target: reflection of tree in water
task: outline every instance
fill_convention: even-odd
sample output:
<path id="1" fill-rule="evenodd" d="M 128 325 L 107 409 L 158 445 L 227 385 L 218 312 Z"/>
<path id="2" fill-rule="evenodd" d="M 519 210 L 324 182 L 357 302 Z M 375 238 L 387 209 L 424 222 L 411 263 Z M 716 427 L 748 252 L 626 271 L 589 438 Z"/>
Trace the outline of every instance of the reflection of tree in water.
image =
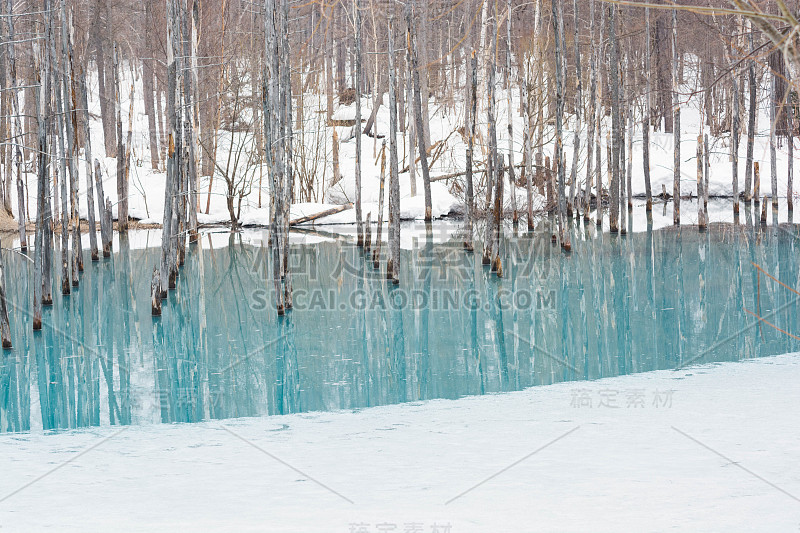
<path id="1" fill-rule="evenodd" d="M 320 242 L 301 252 L 314 257 L 316 271 L 298 268 L 294 280 L 298 304 L 308 304 L 312 293 L 322 294 L 322 307 L 299 306 L 279 321 L 272 306 L 254 307 L 253 293 L 270 289 L 270 278 L 252 267 L 259 251 L 234 234 L 227 247 L 214 249 L 206 244 L 189 247 L 178 290 L 170 292 L 168 310 L 157 320 L 148 314 L 149 270 L 157 251 L 131 250 L 124 239 L 114 259 L 86 264 L 85 282 L 67 299 L 57 298 L 52 309 L 45 309 L 43 332 L 29 336 L 30 319 L 16 311 L 12 321 L 13 351 L 6 354 L 0 368 L 0 419 L 2 432 L 38 427 L 59 428 L 152 421 L 172 422 L 361 407 L 427 399 L 490 393 L 567 380 L 588 379 L 687 364 L 782 353 L 800 348 L 800 343 L 746 315 L 743 308 L 762 309 L 766 318 L 788 332 L 797 332 L 795 296 L 762 276 L 760 294 L 755 262 L 791 288 L 798 284 L 793 229 L 755 226 L 735 231 L 711 227 L 704 235 L 685 227 L 611 237 L 571 222 L 573 251 L 567 256 L 549 242 L 549 230 L 503 239 L 504 278 L 496 279 L 457 243 L 434 244 L 429 233 L 419 249 L 402 251 L 400 287 L 393 286 L 367 262 L 362 250 L 338 241 Z M 25 290 L 30 267 L 8 260 L 9 300 L 14 311 L 31 296 Z M 522 291 L 530 291 L 528 308 L 508 307 Z M 455 295 L 456 307 L 441 306 L 444 293 Z M 352 308 L 354 293 L 374 305 Z M 428 302 L 421 308 L 414 306 L 414 293 Z M 476 295 L 475 306 L 468 306 L 467 293 Z"/>

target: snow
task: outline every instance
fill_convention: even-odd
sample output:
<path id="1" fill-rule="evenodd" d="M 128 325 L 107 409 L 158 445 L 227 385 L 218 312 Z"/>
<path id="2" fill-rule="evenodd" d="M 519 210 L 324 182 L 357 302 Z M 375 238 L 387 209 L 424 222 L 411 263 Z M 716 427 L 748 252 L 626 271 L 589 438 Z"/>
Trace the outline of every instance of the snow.
<path id="1" fill-rule="evenodd" d="M 348 412 L 313 413 L 188 424 L 98 428 L 54 433 L 8 434 L 0 436 L 1 497 L 0 520 L 5 531 L 144 531 L 379 531 L 378 523 L 395 524 L 398 532 L 417 522 L 421 530 L 459 532 L 514 531 L 796 531 L 800 522 L 800 471 L 797 467 L 800 353 L 776 357 L 610 378 L 592 382 L 563 383 L 504 394 L 403 404 Z M 617 394 L 615 402 L 598 403 Z"/>

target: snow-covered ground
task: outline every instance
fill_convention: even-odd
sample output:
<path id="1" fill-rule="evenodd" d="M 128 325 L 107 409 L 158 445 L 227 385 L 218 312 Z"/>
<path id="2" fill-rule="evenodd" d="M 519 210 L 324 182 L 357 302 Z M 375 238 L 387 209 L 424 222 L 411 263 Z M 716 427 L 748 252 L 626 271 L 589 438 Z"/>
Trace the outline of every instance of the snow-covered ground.
<path id="1" fill-rule="evenodd" d="M 422 532 L 615 531 L 797 531 L 800 526 L 800 419 L 796 407 L 800 401 L 800 354 L 534 388 L 514 393 L 378 407 L 355 412 L 313 413 L 197 424 L 99 428 L 48 434 L 0 435 L 0 523 L 4 531 L 267 531 L 340 532 L 415 531 Z"/>

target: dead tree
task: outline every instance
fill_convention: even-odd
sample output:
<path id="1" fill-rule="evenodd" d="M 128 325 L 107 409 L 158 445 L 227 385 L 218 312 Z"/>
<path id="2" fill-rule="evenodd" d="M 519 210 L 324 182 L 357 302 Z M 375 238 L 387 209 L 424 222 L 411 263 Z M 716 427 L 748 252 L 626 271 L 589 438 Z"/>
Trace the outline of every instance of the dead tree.
<path id="1" fill-rule="evenodd" d="M 749 98 L 748 121 L 747 148 L 744 193 L 744 200 L 748 205 L 751 200 L 751 182 L 753 175 L 754 143 L 756 126 L 757 100 L 757 89 L 755 67 L 755 59 L 752 57 L 755 51 L 752 21 L 748 21 L 749 26 L 748 39 L 751 57 L 748 61 L 748 86 Z"/>
<path id="2" fill-rule="evenodd" d="M 497 137 L 495 116 L 496 98 L 495 92 L 496 78 L 496 66 L 494 60 L 486 66 L 487 74 L 487 85 L 486 89 L 487 103 L 488 155 L 486 169 L 486 207 L 487 219 L 484 243 L 484 251 L 481 264 L 490 266 L 493 255 L 494 235 L 494 217 L 491 216 L 493 203 L 492 199 L 496 181 L 498 177 L 497 166 L 498 155 L 497 148 Z M 497 42 L 497 29 L 493 26 L 491 35 L 493 35 L 492 41 L 491 56 L 496 58 Z M 493 20 L 497 20 L 497 12 Z"/>
<path id="3" fill-rule="evenodd" d="M 595 0 L 590 0 L 590 43 L 591 47 L 590 60 L 590 78 L 588 124 L 587 133 L 587 169 L 584 196 L 583 208 L 585 221 L 589 220 L 591 190 L 593 173 L 594 153 L 594 142 L 596 125 L 595 121 L 596 103 L 597 83 L 596 74 L 597 68 L 596 64 L 595 41 Z M 597 149 L 599 153 L 600 148 L 598 144 Z"/>
<path id="4" fill-rule="evenodd" d="M 571 218 L 575 200 L 576 188 L 578 176 L 579 155 L 580 145 L 581 115 L 581 110 L 583 105 L 582 96 L 582 75 L 580 51 L 579 28 L 579 15 L 578 0 L 573 0 L 574 18 L 574 43 L 576 74 L 575 113 L 576 124 L 574 133 L 572 170 L 570 176 L 570 188 L 569 199 L 567 205 L 567 216 Z"/>
<path id="5" fill-rule="evenodd" d="M 610 82 L 612 105 L 612 151 L 610 193 L 611 191 L 610 222 L 610 232 L 615 233 L 619 232 L 619 210 L 620 204 L 619 200 L 620 186 L 620 156 L 621 142 L 620 105 L 619 84 L 614 80 L 619 80 L 619 47 L 617 38 L 616 23 L 617 7 L 611 4 L 608 8 L 608 30 L 611 50 L 610 67 Z"/>
<path id="6" fill-rule="evenodd" d="M 416 32 L 413 28 L 412 12 L 416 6 L 416 0 L 406 4 L 407 40 L 407 45 L 410 51 L 413 86 L 415 128 L 417 145 L 422 173 L 425 198 L 425 221 L 432 221 L 432 204 L 430 178 L 428 163 L 427 148 L 425 129 L 426 120 L 423 120 L 423 113 L 420 78 Z"/>
<path id="7" fill-rule="evenodd" d="M 508 116 L 508 173 L 512 210 L 512 222 L 516 227 L 519 218 L 516 194 L 516 179 L 514 165 L 513 109 L 512 102 L 512 80 L 513 74 L 512 70 L 511 51 L 512 42 L 511 37 L 512 4 L 511 0 L 507 0 L 506 27 L 507 32 L 506 39 L 506 73 L 507 83 L 506 92 Z"/>
<path id="8" fill-rule="evenodd" d="M 98 261 L 99 257 L 96 226 L 93 182 L 95 178 L 93 175 L 90 124 L 90 117 L 88 109 L 88 100 L 85 71 L 82 71 L 80 77 L 80 93 L 82 113 L 82 121 L 84 132 L 84 152 L 86 173 L 87 193 L 87 210 L 89 227 L 90 253 L 92 261 Z M 98 196 L 98 206 L 102 209 L 102 201 Z M 101 216 L 101 229 L 103 225 Z"/>
<path id="9" fill-rule="evenodd" d="M 738 76 L 737 70 L 734 66 L 731 78 L 732 82 L 733 104 L 733 108 L 731 112 L 732 118 L 731 145 L 732 185 L 734 215 L 738 215 L 739 211 L 739 145 L 740 129 L 739 106 L 739 99 Z M 703 141 L 699 137 L 698 141 Z"/>
<path id="10" fill-rule="evenodd" d="M 357 228 L 357 245 L 360 247 L 364 245 L 363 241 L 361 185 L 362 146 L 361 137 L 361 94 L 362 66 L 361 11 L 360 0 L 354 0 L 355 22 L 355 52 L 356 56 L 355 63 L 355 93 L 356 121 L 355 131 L 356 151 L 355 174 L 356 200 L 355 204 Z"/>
<path id="11" fill-rule="evenodd" d="M 19 234 L 20 238 L 20 247 L 23 252 L 27 251 L 26 210 L 26 202 L 22 168 L 23 160 L 22 147 L 23 141 L 23 133 L 17 83 L 16 44 L 15 45 L 16 35 L 14 21 L 13 0 L 6 0 L 6 13 L 8 49 L 11 101 L 11 110 L 12 114 L 11 129 L 12 148 L 16 178 L 16 184 Z"/>
<path id="12" fill-rule="evenodd" d="M 66 152 L 64 140 L 67 135 L 64 105 L 67 96 L 63 94 L 65 85 L 62 79 L 67 66 L 62 64 L 59 68 L 58 59 L 55 49 L 55 39 L 51 37 L 48 41 L 48 51 L 52 67 L 50 73 L 56 117 L 54 138 L 57 143 L 55 162 L 60 184 L 61 212 L 61 291 L 63 295 L 71 294 L 71 276 L 70 269 L 71 261 L 69 245 L 68 188 L 68 184 L 66 176 L 66 161 L 68 156 Z M 54 190 L 54 194 L 58 194 L 59 190 Z"/>
<path id="13" fill-rule="evenodd" d="M 384 138 L 382 145 L 380 158 L 381 162 L 380 167 L 380 183 L 378 209 L 378 217 L 375 247 L 373 250 L 373 268 L 379 269 L 380 265 L 380 259 L 382 243 L 382 229 L 384 217 L 385 180 L 386 160 L 386 142 Z"/>
<path id="14" fill-rule="evenodd" d="M 672 73 L 672 88 L 673 122 L 674 156 L 673 167 L 673 221 L 675 225 L 680 224 L 680 141 L 681 136 L 680 127 L 680 109 L 678 96 L 679 88 L 678 63 L 679 63 L 677 38 L 677 9 L 672 9 L 672 54 L 673 58 Z"/>
<path id="15" fill-rule="evenodd" d="M 697 187 L 698 209 L 698 226 L 700 231 L 704 231 L 706 227 L 704 199 L 704 161 L 703 156 L 704 152 L 703 139 L 702 135 L 698 135 L 697 140 L 696 161 L 697 159 Z M 735 201 L 734 205 L 738 207 L 738 202 Z M 738 209 L 735 209 L 735 213 L 737 213 Z"/>
<path id="16" fill-rule="evenodd" d="M 646 212 L 652 212 L 652 196 L 650 170 L 650 137 L 649 132 L 651 125 L 651 114 L 652 110 L 651 95 L 652 88 L 651 77 L 651 43 L 650 20 L 650 8 L 646 6 L 645 11 L 645 79 L 646 83 L 645 94 L 645 107 L 643 115 L 642 128 L 643 150 L 643 167 L 646 195 Z"/>
<path id="17" fill-rule="evenodd" d="M 470 61 L 470 80 L 467 85 L 466 112 L 466 120 L 465 129 L 467 137 L 466 166 L 466 193 L 465 197 L 466 205 L 466 233 L 464 246 L 467 251 L 474 251 L 474 229 L 475 207 L 473 177 L 474 140 L 476 127 L 477 103 L 477 57 L 473 49 Z M 530 174 L 526 178 L 531 181 Z"/>
<path id="18" fill-rule="evenodd" d="M 770 124 L 769 141 L 771 184 L 772 200 L 773 208 L 777 209 L 778 205 L 777 180 L 777 166 L 776 143 L 777 98 L 776 93 L 777 76 L 774 70 L 770 74 L 769 107 Z"/>
<path id="19" fill-rule="evenodd" d="M 94 161 L 94 170 L 95 182 L 97 186 L 98 207 L 101 217 L 101 243 L 103 251 L 103 258 L 110 258 L 112 246 L 112 216 L 109 198 L 104 197 L 102 174 L 101 166 L 99 162 L 96 158 Z"/>
<path id="20" fill-rule="evenodd" d="M 787 183 L 787 209 L 793 212 L 793 180 L 794 158 L 794 130 L 795 126 L 794 113 L 794 101 L 792 101 L 793 96 L 790 92 L 787 98 L 791 99 L 786 107 L 788 126 L 788 134 L 787 138 L 788 146 Z M 791 73 L 789 69 L 786 69 L 785 75 L 787 79 L 787 85 L 791 86 Z"/>
<path id="21" fill-rule="evenodd" d="M 390 16 L 388 24 L 388 51 L 390 124 L 389 141 L 390 163 L 389 226 L 389 257 L 387 263 L 387 279 L 391 280 L 393 284 L 399 284 L 400 234 L 400 199 L 398 157 L 396 135 L 397 137 L 397 112 L 396 89 L 396 76 L 394 58 L 393 21 Z"/>
<path id="22" fill-rule="evenodd" d="M 178 72 L 176 57 L 178 51 L 177 42 L 179 33 L 178 28 L 178 17 L 174 0 L 167 0 L 167 37 L 166 41 L 167 61 L 167 115 L 169 126 L 167 171 L 162 229 L 162 237 L 159 281 L 161 285 L 160 294 L 162 298 L 166 297 L 168 288 L 175 288 L 173 247 L 175 194 L 180 172 L 180 145 L 176 146 L 178 139 L 179 103 Z"/>
<path id="23" fill-rule="evenodd" d="M 113 57 L 113 80 L 115 96 L 115 105 L 116 125 L 117 147 L 116 160 L 117 158 L 117 191 L 118 201 L 117 205 L 118 217 L 118 231 L 122 233 L 127 232 L 128 220 L 128 184 L 126 178 L 125 157 L 125 150 L 122 125 L 121 108 L 121 94 L 119 80 L 119 54 L 117 44 L 114 42 Z"/>
<path id="24" fill-rule="evenodd" d="M 2 341 L 2 346 L 4 350 L 12 349 L 12 343 L 7 300 L 6 293 L 6 288 L 5 269 L 1 252 L 0 255 L 0 338 Z M 2 247 L 0 244 L 0 250 Z"/>

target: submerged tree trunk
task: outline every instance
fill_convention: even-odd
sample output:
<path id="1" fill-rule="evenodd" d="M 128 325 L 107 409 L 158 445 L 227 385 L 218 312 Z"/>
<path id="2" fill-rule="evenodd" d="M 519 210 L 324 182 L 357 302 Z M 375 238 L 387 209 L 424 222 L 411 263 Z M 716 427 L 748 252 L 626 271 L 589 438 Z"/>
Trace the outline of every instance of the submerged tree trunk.
<path id="1" fill-rule="evenodd" d="M 2 341 L 2 349 L 7 350 L 12 348 L 12 343 L 6 292 L 6 283 L 4 262 L 0 253 L 0 338 Z M 2 247 L 0 244 L 0 250 Z"/>
<path id="2" fill-rule="evenodd" d="M 378 209 L 378 218 L 376 236 L 375 247 L 373 250 L 373 268 L 379 269 L 382 243 L 382 229 L 384 217 L 385 180 L 386 162 L 386 141 L 383 139 L 380 158 L 380 183 Z"/>
<path id="3" fill-rule="evenodd" d="M 82 117 L 82 121 L 84 133 L 84 153 L 86 174 L 87 196 L 87 211 L 89 227 L 90 250 L 91 260 L 95 261 L 99 260 L 94 198 L 94 180 L 92 164 L 91 136 L 90 131 L 90 116 L 88 110 L 88 99 L 86 81 L 86 72 L 82 71 L 80 77 L 80 90 L 81 106 L 83 110 Z M 100 200 L 97 205 L 102 206 L 102 202 Z"/>

